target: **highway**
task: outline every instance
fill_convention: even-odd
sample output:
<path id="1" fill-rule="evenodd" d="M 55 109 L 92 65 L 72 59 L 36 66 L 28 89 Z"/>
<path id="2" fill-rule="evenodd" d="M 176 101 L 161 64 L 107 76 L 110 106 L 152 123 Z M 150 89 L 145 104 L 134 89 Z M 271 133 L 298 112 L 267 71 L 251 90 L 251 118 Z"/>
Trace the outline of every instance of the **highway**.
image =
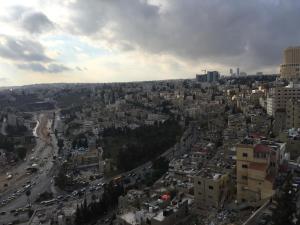
<path id="1" fill-rule="evenodd" d="M 20 208 L 24 208 L 29 203 L 28 200 L 35 200 L 40 194 L 47 190 L 55 191 L 52 180 L 51 174 L 53 174 L 53 170 L 54 162 L 52 161 L 53 155 L 57 155 L 58 150 L 56 144 L 55 136 L 49 135 L 53 121 L 50 117 L 50 113 L 45 112 L 40 114 L 38 118 L 39 123 L 36 130 L 37 139 L 35 148 L 27 155 L 26 160 L 22 163 L 17 166 L 13 172 L 18 175 L 18 179 L 10 181 L 10 188 L 2 194 L 1 201 L 5 201 L 10 195 L 15 197 L 9 201 L 4 205 L 0 209 L 5 215 L 0 215 L 0 221 L 5 224 L 23 216 L 21 215 L 15 216 L 10 213 L 10 211 Z M 32 166 L 32 164 L 36 164 L 38 168 L 38 172 L 34 173 L 30 175 L 26 174 L 26 168 Z M 29 198 L 26 195 L 26 190 L 24 189 L 30 190 L 31 194 Z"/>

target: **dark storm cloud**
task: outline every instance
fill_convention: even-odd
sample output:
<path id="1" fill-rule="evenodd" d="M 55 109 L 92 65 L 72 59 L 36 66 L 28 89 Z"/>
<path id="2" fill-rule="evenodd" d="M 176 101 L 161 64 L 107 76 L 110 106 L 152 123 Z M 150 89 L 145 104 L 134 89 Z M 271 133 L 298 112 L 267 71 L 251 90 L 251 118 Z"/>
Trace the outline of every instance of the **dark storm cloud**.
<path id="1" fill-rule="evenodd" d="M 47 73 L 59 73 L 63 72 L 68 71 L 71 69 L 63 65 L 59 64 L 55 64 L 53 63 L 48 65 L 44 65 L 40 63 L 29 63 L 27 64 L 19 64 L 16 66 L 20 69 L 24 70 L 28 70 L 36 72 Z"/>
<path id="2" fill-rule="evenodd" d="M 165 53 L 175 55 L 190 61 L 217 63 L 229 66 L 239 65 L 247 69 L 254 69 L 272 66 L 276 66 L 281 62 L 282 50 L 289 45 L 299 45 L 300 39 L 300 30 L 296 27 L 300 17 L 300 1 L 290 0 L 253 0 L 249 1 L 233 0 L 169 0 L 166 8 L 152 4 L 145 0 L 105 0 L 101 1 L 95 0 L 87 0 L 85 1 L 76 1 L 72 7 L 75 11 L 72 26 L 73 32 L 97 38 L 105 38 L 111 42 L 122 43 L 126 42 L 130 46 L 134 46 L 153 53 Z M 111 32 L 107 36 L 107 30 Z"/>
<path id="3" fill-rule="evenodd" d="M 25 7 L 19 6 L 15 6 L 10 9 L 10 16 L 4 20 L 8 22 L 13 22 L 28 32 L 32 34 L 37 34 L 45 32 L 52 30 L 55 26 L 54 25 L 46 15 L 41 12 L 33 10 L 33 9 Z"/>
<path id="4" fill-rule="evenodd" d="M 34 61 L 47 62 L 52 60 L 44 53 L 44 47 L 38 42 L 26 39 L 19 39 L 11 37 L 5 36 L 0 36 L 1 39 L 2 37 L 2 42 L 0 42 L 0 57 L 6 58 L 10 59 L 14 61 Z"/>

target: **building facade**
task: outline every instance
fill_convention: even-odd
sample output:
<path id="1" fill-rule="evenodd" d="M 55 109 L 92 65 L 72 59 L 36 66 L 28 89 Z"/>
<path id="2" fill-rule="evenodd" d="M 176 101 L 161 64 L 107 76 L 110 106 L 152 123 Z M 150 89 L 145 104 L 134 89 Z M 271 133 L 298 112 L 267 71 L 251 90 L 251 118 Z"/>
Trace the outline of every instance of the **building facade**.
<path id="1" fill-rule="evenodd" d="M 269 96 L 267 99 L 267 111 L 268 115 L 273 116 L 274 116 L 276 111 L 282 109 L 286 109 L 286 105 L 289 100 L 294 99 L 300 99 L 300 84 L 292 83 L 291 82 L 288 86 L 282 87 L 275 87 L 270 90 Z"/>
<path id="2" fill-rule="evenodd" d="M 198 175 L 194 177 L 194 188 L 195 204 L 198 209 L 208 208 L 212 207 L 213 208 L 219 208 L 224 202 L 229 192 L 229 175 L 225 173 L 218 172 L 208 169 L 203 169 Z"/>
<path id="3" fill-rule="evenodd" d="M 282 65 L 281 63 L 280 70 L 280 74 L 281 78 L 287 79 L 290 80 L 299 80 L 300 76 L 300 46 L 296 46 L 298 47 L 290 47 L 284 50 L 284 61 Z"/>
<path id="4" fill-rule="evenodd" d="M 197 74 L 196 76 L 196 80 L 197 82 L 208 83 L 214 83 L 219 81 L 220 77 L 220 75 L 218 71 L 209 71 L 205 74 L 200 74 L 202 75 Z"/>
<path id="5" fill-rule="evenodd" d="M 300 99 L 291 99 L 287 102 L 286 109 L 286 128 L 300 128 Z"/>
<path id="6" fill-rule="evenodd" d="M 237 198 L 238 202 L 257 202 L 266 199 L 270 197 L 274 194 L 274 182 L 279 170 L 279 167 L 283 162 L 286 144 L 267 141 L 258 142 L 253 140 L 251 140 L 244 143 L 237 145 L 236 150 L 236 156 L 237 164 L 236 168 L 237 180 Z"/>

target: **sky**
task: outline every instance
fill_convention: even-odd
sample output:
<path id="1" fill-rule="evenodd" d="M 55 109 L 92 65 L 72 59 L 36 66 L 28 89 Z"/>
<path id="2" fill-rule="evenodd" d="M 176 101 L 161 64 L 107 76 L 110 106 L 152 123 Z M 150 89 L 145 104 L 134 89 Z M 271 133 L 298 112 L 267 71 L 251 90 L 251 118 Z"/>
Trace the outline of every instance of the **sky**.
<path id="1" fill-rule="evenodd" d="M 249 1 L 233 0 L 25 0 L 0 0 L 0 86 L 19 85 L 38 83 L 75 82 L 117 82 L 187 78 L 193 78 L 196 73 L 203 73 L 203 70 L 217 70 L 224 74 L 228 74 L 230 67 L 234 69 L 238 67 L 249 74 L 259 71 L 266 73 L 278 73 L 284 47 L 300 45 L 300 30 L 298 26 L 300 19 L 300 1 L 294 0 L 253 0 Z"/>

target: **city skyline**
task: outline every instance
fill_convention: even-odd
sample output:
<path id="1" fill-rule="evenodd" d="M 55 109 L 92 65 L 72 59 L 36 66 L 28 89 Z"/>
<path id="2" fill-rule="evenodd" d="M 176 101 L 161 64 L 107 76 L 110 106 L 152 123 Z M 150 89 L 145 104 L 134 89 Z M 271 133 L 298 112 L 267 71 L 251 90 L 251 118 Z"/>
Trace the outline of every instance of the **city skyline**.
<path id="1" fill-rule="evenodd" d="M 217 70 L 224 74 L 229 74 L 229 68 L 238 68 L 250 74 L 255 74 L 258 70 L 267 73 L 279 73 L 279 65 L 282 61 L 282 51 L 289 46 L 299 45 L 300 32 L 294 29 L 294 22 L 299 20 L 300 3 L 290 0 L 277 0 L 242 2 L 231 0 L 225 3 L 219 0 L 210 1 L 206 0 L 200 1 L 137 0 L 97 1 L 92 0 L 86 1 L 67 0 L 63 1 L 41 1 L 37 0 L 27 1 L 14 0 L 12 1 L 0 1 L 0 22 L 1 26 L 0 37 L 0 86 L 21 85 L 38 83 L 83 82 L 93 83 L 98 82 L 119 82 L 153 80 L 192 78 L 203 70 Z"/>

